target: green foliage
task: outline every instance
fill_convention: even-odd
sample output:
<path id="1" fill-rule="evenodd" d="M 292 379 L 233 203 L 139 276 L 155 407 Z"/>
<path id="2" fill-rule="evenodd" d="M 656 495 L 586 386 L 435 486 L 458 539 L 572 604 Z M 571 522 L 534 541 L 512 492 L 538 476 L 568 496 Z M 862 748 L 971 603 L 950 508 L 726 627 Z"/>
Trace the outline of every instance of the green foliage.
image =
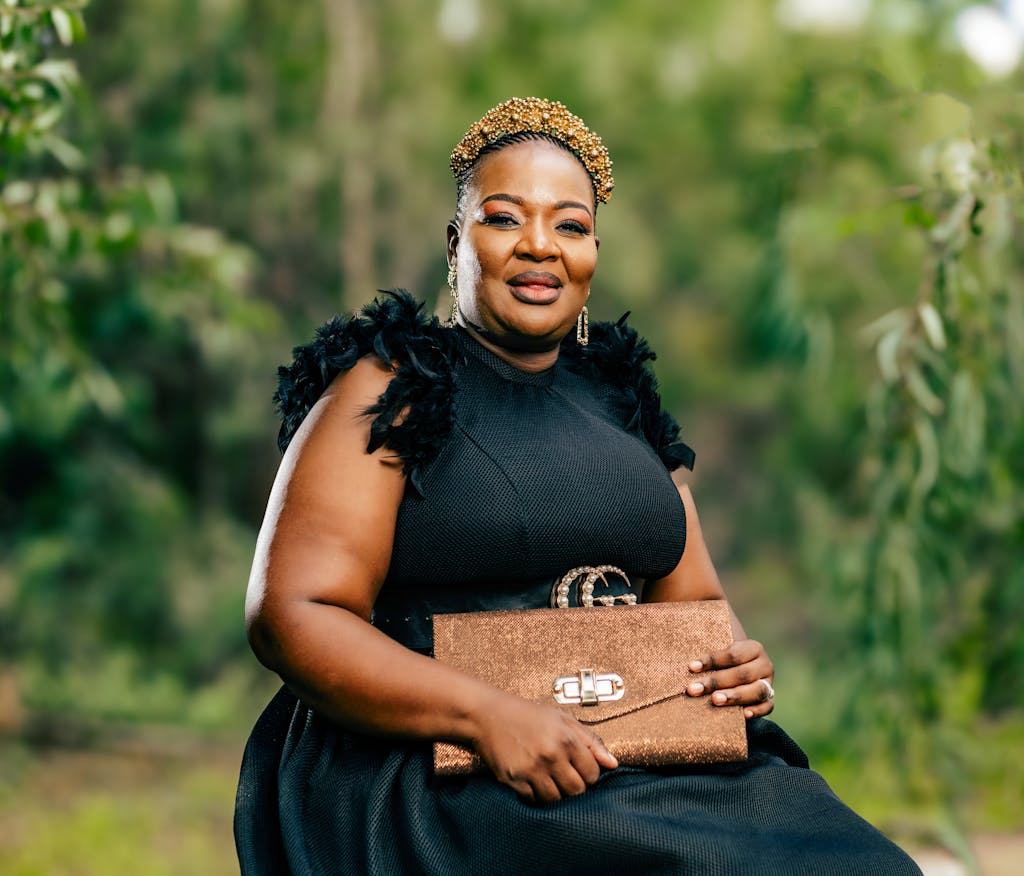
<path id="1" fill-rule="evenodd" d="M 836 604 L 847 644 L 843 656 L 857 685 L 846 716 L 864 726 L 863 747 L 881 744 L 896 758 L 908 764 L 909 791 L 923 797 L 966 791 L 961 780 L 972 724 L 979 714 L 1000 715 L 1024 702 L 1020 671 L 1023 654 L 1019 633 L 1024 615 L 1019 597 L 1024 581 L 1020 556 L 1024 502 L 1019 487 L 1024 480 L 1024 291 L 1020 276 L 1022 161 L 1020 134 L 1001 127 L 937 143 L 927 151 L 923 184 L 908 194 L 907 222 L 927 237 L 928 254 L 915 300 L 882 316 L 862 331 L 876 350 L 880 378 L 868 396 L 862 463 L 856 477 L 858 532 L 841 547 L 834 562 Z"/>
<path id="2" fill-rule="evenodd" d="M 249 250 L 226 240 L 220 232 L 180 221 L 174 188 L 165 175 L 129 168 L 97 167 L 56 135 L 76 75 L 73 61 L 50 55 L 83 34 L 77 3 L 39 6 L 0 6 L 7 79 L 3 81 L 5 174 L 0 189 L 0 386 L 0 477 L 4 486 L 0 507 L 0 639 L 5 654 L 35 656 L 51 675 L 85 660 L 95 665 L 111 647 L 144 656 L 151 675 L 159 663 L 190 684 L 209 681 L 246 651 L 238 619 L 251 533 L 234 522 L 231 488 L 217 481 L 255 446 L 254 430 L 270 428 L 260 411 L 245 410 L 234 382 L 257 362 L 252 341 L 274 327 L 274 313 L 246 295 L 255 259 Z M 28 702 L 46 700 L 45 689 L 26 690 Z"/>
<path id="3" fill-rule="evenodd" d="M 860 30 L 825 34 L 787 31 L 764 1 L 475 4 L 480 27 L 459 34 L 437 2 L 283 4 L 260 0 L 92 0 L 86 44 L 79 2 L 0 3 L 0 650 L 16 655 L 25 701 L 39 711 L 216 722 L 241 711 L 249 670 L 239 617 L 248 556 L 274 466 L 271 369 L 326 316 L 361 305 L 377 287 L 406 286 L 428 301 L 443 298 L 443 228 L 454 207 L 447 152 L 471 120 L 512 93 L 561 98 L 603 134 L 616 162 L 616 197 L 600 211 L 601 263 L 591 300 L 593 318 L 616 318 L 625 309 L 658 352 L 663 397 L 699 453 L 695 490 L 710 547 L 746 626 L 778 657 L 780 714 L 846 793 L 869 762 L 885 818 L 911 806 L 929 815 L 955 804 L 970 776 L 995 784 L 999 777 L 980 767 L 980 746 L 1007 746 L 1005 709 L 1022 700 L 1021 599 L 1022 324 L 1020 74 L 1000 84 L 983 79 L 949 37 L 959 2 L 877 2 Z M 995 728 L 980 742 L 971 732 L 980 720 Z"/>
<path id="4" fill-rule="evenodd" d="M 58 135 L 58 123 L 78 81 L 77 69 L 71 60 L 50 57 L 46 48 L 56 42 L 65 47 L 82 39 L 86 31 L 81 12 L 87 0 L 45 3 L 23 3 L 18 0 L 5 0 L 0 6 L 0 155 L 5 156 L 0 168 L 0 184 L 18 165 L 18 159 L 48 154 L 68 167 L 79 167 L 83 158 L 77 148 Z"/>

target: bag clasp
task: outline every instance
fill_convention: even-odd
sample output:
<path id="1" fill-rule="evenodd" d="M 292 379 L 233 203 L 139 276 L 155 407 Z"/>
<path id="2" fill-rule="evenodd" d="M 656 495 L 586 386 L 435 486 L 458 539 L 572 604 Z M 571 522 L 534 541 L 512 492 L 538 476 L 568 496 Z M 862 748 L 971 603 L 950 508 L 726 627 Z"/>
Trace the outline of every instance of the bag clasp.
<path id="1" fill-rule="evenodd" d="M 581 704 L 585 706 L 595 706 L 602 702 L 619 700 L 624 696 L 625 686 L 622 677 L 615 673 L 596 674 L 592 668 L 580 668 L 578 675 L 561 677 L 554 680 L 552 690 L 555 701 L 560 704 Z"/>

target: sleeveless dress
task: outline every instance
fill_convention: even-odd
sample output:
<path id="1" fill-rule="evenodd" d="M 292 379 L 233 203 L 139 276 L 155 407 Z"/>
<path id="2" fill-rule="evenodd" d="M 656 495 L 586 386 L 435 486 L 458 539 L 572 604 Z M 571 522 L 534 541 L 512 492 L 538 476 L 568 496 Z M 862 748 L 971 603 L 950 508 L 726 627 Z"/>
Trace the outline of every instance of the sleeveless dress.
<path id="1" fill-rule="evenodd" d="M 396 369 L 387 390 L 372 408 L 370 451 L 383 444 L 402 458 L 408 485 L 398 513 L 391 566 L 374 610 L 373 623 L 405 646 L 430 654 L 433 613 L 549 607 L 555 581 L 575 566 L 609 564 L 625 569 L 633 581 L 663 577 L 676 566 L 685 545 L 685 512 L 668 470 L 693 464 L 693 452 L 678 440 L 678 425 L 660 407 L 647 346 L 626 323 L 592 323 L 587 348 L 566 340 L 555 366 L 539 374 L 518 370 L 480 346 L 461 329 L 441 327 L 407 293 L 393 292 L 372 303 L 357 317 L 336 319 L 319 330 L 313 344 L 295 349 L 295 362 L 278 370 L 282 450 L 331 379 L 371 351 Z M 748 721 L 749 758 L 741 763 L 652 770 L 618 767 L 582 795 L 547 806 L 528 805 L 489 775 L 437 779 L 429 742 L 387 740 L 353 733 L 327 721 L 282 688 L 257 722 L 244 753 L 236 804 L 235 835 L 242 874 L 254 874 L 621 874 L 920 874 L 912 859 L 837 799 L 794 742 L 773 721 Z"/>

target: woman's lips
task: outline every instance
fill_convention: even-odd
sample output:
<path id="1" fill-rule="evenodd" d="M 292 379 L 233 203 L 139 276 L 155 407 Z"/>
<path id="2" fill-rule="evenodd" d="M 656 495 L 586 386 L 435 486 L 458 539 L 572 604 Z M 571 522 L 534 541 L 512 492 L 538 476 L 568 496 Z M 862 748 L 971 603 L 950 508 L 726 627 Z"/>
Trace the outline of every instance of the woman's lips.
<path id="1" fill-rule="evenodd" d="M 555 275 L 549 273 L 532 271 L 522 273 L 515 276 L 508 281 L 508 285 L 513 295 L 517 300 L 530 304 L 550 304 L 560 298 L 562 283 Z"/>

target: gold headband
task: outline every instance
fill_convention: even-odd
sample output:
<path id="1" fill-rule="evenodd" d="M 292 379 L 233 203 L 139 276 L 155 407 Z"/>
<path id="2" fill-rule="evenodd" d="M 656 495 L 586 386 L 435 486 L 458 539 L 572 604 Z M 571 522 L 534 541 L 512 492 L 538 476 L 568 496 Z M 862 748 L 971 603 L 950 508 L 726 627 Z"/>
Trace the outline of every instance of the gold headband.
<path id="1" fill-rule="evenodd" d="M 600 137 L 586 126 L 580 118 L 569 111 L 562 103 L 534 97 L 510 99 L 488 111 L 481 119 L 473 124 L 452 152 L 450 162 L 451 169 L 456 179 L 472 165 L 484 147 L 504 136 L 527 132 L 540 133 L 553 137 L 575 154 L 583 164 L 591 178 L 599 202 L 608 202 L 615 183 L 611 173 L 612 161 Z"/>

